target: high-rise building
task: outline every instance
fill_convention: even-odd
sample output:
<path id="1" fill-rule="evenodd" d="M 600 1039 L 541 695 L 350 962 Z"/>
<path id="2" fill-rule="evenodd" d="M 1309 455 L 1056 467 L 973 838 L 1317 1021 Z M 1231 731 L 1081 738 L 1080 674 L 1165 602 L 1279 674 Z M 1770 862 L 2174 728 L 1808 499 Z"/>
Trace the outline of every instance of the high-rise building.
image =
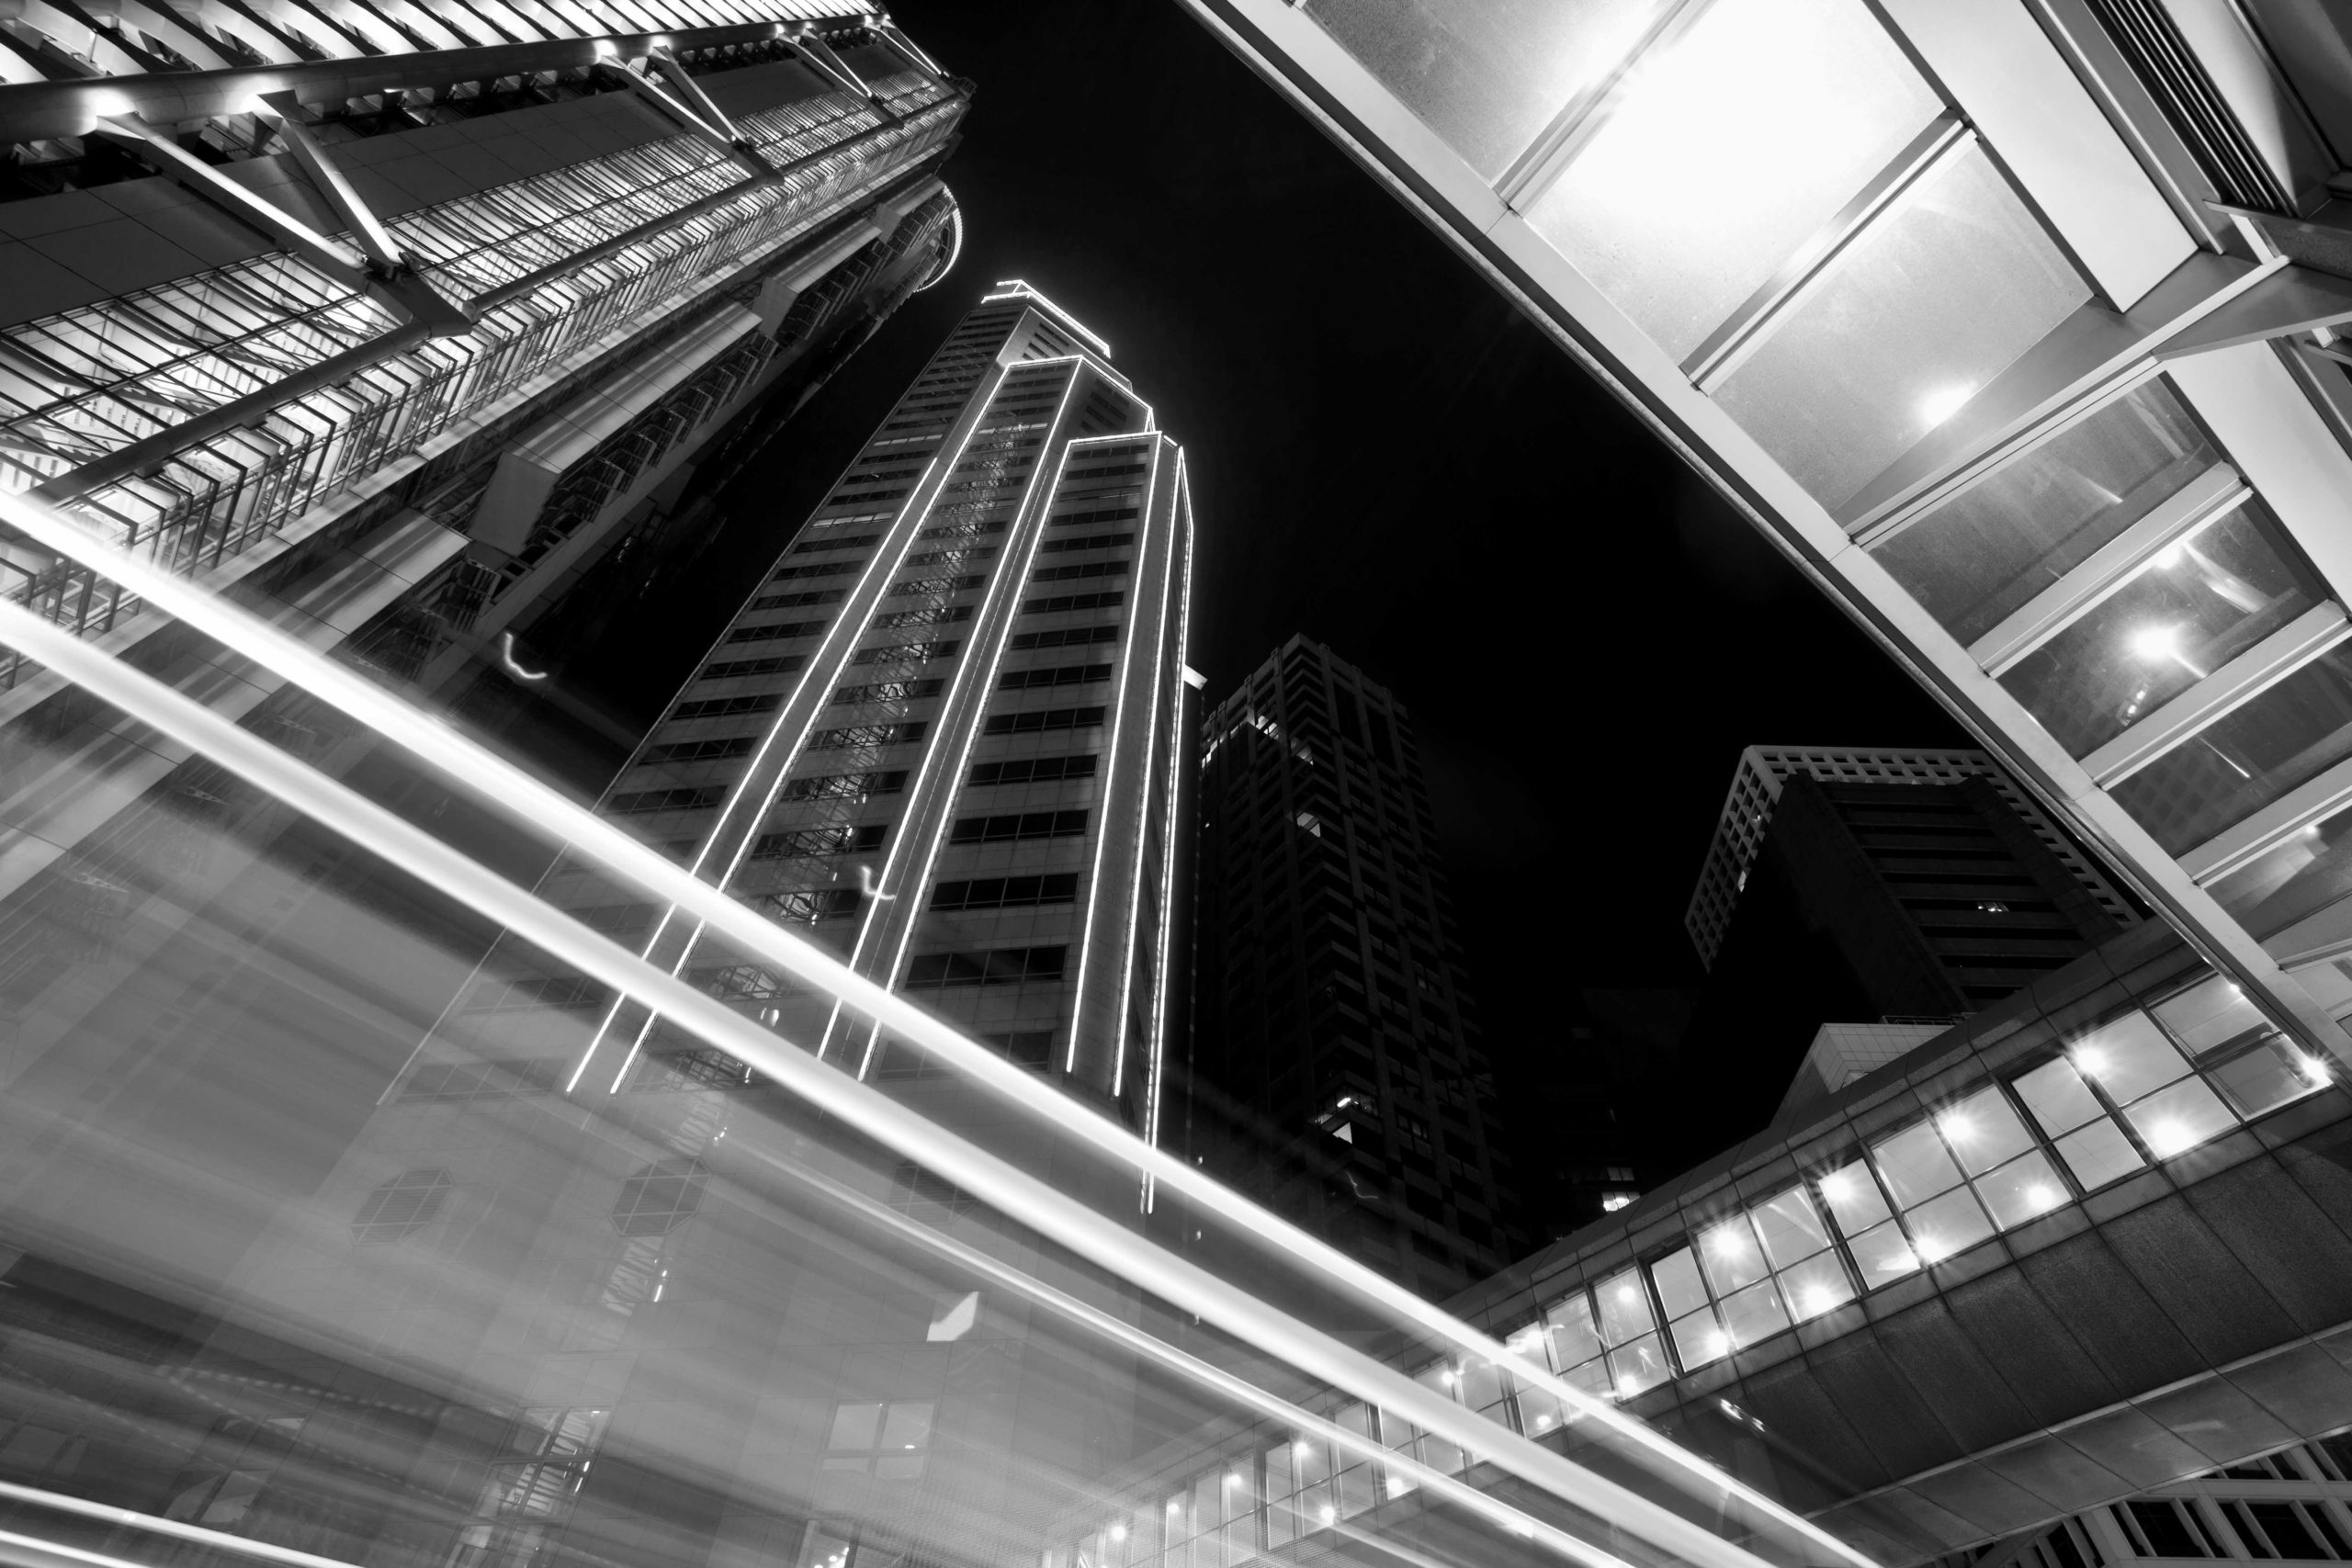
<path id="1" fill-rule="evenodd" d="M 2340 1019 L 2352 1009 L 2352 378 L 2340 336 L 2352 317 L 2352 13 L 2303 0 L 2248 0 L 2226 7 L 2071 0 L 1954 6 L 1936 0 L 1709 0 L 1654 6 L 1286 6 L 1280 0 L 1186 0 L 1190 8 L 1598 375 L 1929 688 L 2041 802 L 2311 1049 L 2352 1056 Z"/>
<path id="2" fill-rule="evenodd" d="M 466 975 L 313 1190 L 275 1193 L 213 1288 L 243 1308 L 228 1325 L 169 1325 L 204 1376 L 264 1387 L 276 1419 L 342 1437 L 280 1451 L 245 1481 L 173 1460 L 208 1430 L 146 1366 L 109 1373 L 152 1410 L 144 1431 L 99 1433 L 107 1466 L 161 1490 L 119 1501 L 326 1544 L 391 1526 L 400 1562 L 777 1556 L 807 1564 L 910 1550 L 932 1561 L 1013 1563 L 1070 1489 L 1141 1441 L 1144 1386 L 1114 1358 L 1087 1359 L 1014 1297 L 947 1286 L 925 1248 L 828 1211 L 831 1190 L 1032 1269 L 1056 1266 L 1038 1242 L 918 1165 L 845 1136 L 758 1071 L 510 935 Z M 1162 1100 L 1180 809 L 1190 798 L 1185 645 L 1192 526 L 1183 457 L 1091 333 L 1025 284 L 1001 284 L 956 328 L 678 692 L 599 807 L 768 918 L 806 933 L 1069 1091 L 1073 1116 L 1114 1118 L 1150 1139 Z M 1142 1188 L 720 937 L 568 859 L 539 880 L 538 896 L 794 1043 L 1139 1229 Z M 107 1273 L 105 1244 L 153 1179 L 94 1172 L 104 1197 L 81 1201 L 68 1159 L 8 1190 L 8 1230 L 42 1303 Z M 182 964 L 153 962 L 83 1043 L 175 998 L 217 1036 L 208 1078 L 244 1078 L 317 1049 L 318 1019 L 238 996 L 189 998 Z M 376 872 L 345 904 L 310 890 L 303 939 L 351 957 L 375 941 L 393 1010 L 430 997 L 453 953 L 413 950 L 358 907 L 393 897 Z M 159 1239 L 130 1269 L 187 1281 L 243 1221 L 216 1193 L 188 1205 L 187 1246 Z M 352 1486 L 389 1514 L 302 1536 Z M 352 1021 L 337 1054 L 382 1057 L 383 1021 Z M 1146 1315 L 1135 1291 L 1069 1282 L 1127 1322 Z M 397 1483 L 356 1481 L 344 1460 L 357 1449 Z"/>
<path id="3" fill-rule="evenodd" d="M 1703 962 L 1710 964 L 1739 920 L 1740 899 L 1754 874 L 1772 874 L 1788 889 L 1806 929 L 1823 933 L 1877 1015 L 1951 1016 L 1974 1011 L 2069 962 L 2134 919 L 2129 901 L 1985 753 L 1752 747 L 1744 750 L 1685 921 Z"/>
<path id="4" fill-rule="evenodd" d="M 1408 714 L 1386 690 L 1316 642 L 1297 636 L 1275 651 L 1204 721 L 1193 1006 L 1196 1146 L 1214 1169 L 1383 1272 L 1434 1294 L 1448 1293 L 1514 1256 L 1522 1238 L 1496 1122 L 1494 1077 L 1475 1024 L 1425 783 Z"/>

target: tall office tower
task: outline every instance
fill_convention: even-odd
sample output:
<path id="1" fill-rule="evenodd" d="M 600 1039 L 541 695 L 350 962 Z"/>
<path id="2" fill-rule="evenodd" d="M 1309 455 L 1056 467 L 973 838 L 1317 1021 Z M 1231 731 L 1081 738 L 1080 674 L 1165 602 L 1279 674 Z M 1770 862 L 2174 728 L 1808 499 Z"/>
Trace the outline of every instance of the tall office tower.
<path id="1" fill-rule="evenodd" d="M 1805 927 L 1824 933 L 1879 1015 L 1955 1015 L 1974 1011 L 2070 961 L 2136 919 L 2128 900 L 1986 754 L 1973 751 L 1893 751 L 1749 747 L 1740 761 L 1685 920 L 1702 962 L 1711 964 L 1738 921 L 1739 900 L 1762 863 L 1790 893 Z"/>
<path id="2" fill-rule="evenodd" d="M 1198 1152 L 1236 1185 L 1386 1274 L 1432 1296 L 1448 1294 L 1515 1257 L 1522 1237 L 1496 1126 L 1494 1075 L 1477 1040 L 1423 776 L 1407 714 L 1385 690 L 1317 643 L 1297 636 L 1277 650 L 1204 722 L 1193 1013 Z"/>
<path id="3" fill-rule="evenodd" d="M 1189 7 L 1443 234 L 1712 481 L 1979 736 L 2014 776 L 2311 1049 L 2352 1059 L 2352 378 L 2340 339 L 2352 310 L 2352 11 L 2307 0 L 2245 0 L 2229 6 L 2050 0 L 1953 6 L 1932 0 L 1704 0 L 1669 5 L 1288 6 L 1280 0 L 1186 0 Z M 1743 171 L 1727 202 L 1693 202 L 1731 154 Z"/>
<path id="4" fill-rule="evenodd" d="M 1143 1309 L 916 1165 L 867 1145 L 741 1063 L 509 937 L 462 981 L 421 1043 L 354 1009 L 332 1051 L 383 1064 L 362 1120 L 312 1191 L 286 1191 L 218 1290 L 239 1309 L 187 1361 L 267 1392 L 239 1414 L 337 1424 L 338 1443 L 293 1450 L 241 1529 L 316 1517 L 338 1487 L 368 1490 L 399 1520 L 404 1562 L 831 1560 L 911 1550 L 927 1562 L 1019 1562 L 1039 1518 L 1136 1443 L 1139 1383 L 1007 1294 L 974 1289 L 887 1225 L 910 1220 L 1079 1290 L 1133 1322 Z M 1001 285 L 955 330 L 680 690 L 599 807 L 764 914 L 806 932 L 1069 1089 L 1072 1117 L 1116 1116 L 1148 1137 L 1159 1102 L 1179 810 L 1192 750 L 1182 720 L 1191 521 L 1183 459 L 1092 333 L 1023 284 Z M 1129 1227 L 1142 1225 L 1137 1181 L 888 1040 L 773 966 L 568 861 L 539 883 L 540 897 L 924 1116 L 991 1146 Z M 427 989 L 449 963 L 368 911 L 392 898 L 379 872 L 347 908 L 313 899 L 304 941 L 372 967 L 393 992 Z M 111 1469 L 163 1484 L 215 1412 L 125 1372 L 158 1411 L 140 1446 L 109 1428 Z M 320 1055 L 315 1018 L 243 995 L 244 1078 Z M 7 1209 L 12 1241 L 83 1263 L 66 1203 Z M 315 1117 L 334 1121 L 354 1083 L 322 1075 Z M 185 1279 L 170 1238 L 154 1239 L 145 1268 Z M 209 1213 L 192 1226 L 217 1244 L 235 1224 Z M 880 1216 L 844 1227 L 841 1204 L 861 1201 Z M 402 1483 L 355 1480 L 353 1454 Z M 107 1235 L 140 1228 L 102 1199 Z M 127 1504 L 164 1512 L 174 1491 Z"/>

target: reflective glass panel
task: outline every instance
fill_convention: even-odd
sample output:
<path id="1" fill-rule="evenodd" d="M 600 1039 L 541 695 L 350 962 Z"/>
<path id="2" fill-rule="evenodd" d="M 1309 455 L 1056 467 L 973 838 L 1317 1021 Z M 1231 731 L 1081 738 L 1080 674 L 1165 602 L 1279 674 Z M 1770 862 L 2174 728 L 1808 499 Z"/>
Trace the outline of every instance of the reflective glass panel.
<path id="1" fill-rule="evenodd" d="M 2001 677 L 2002 683 L 2075 756 L 2086 754 L 2323 600 L 2325 592 L 2260 503 L 2250 502 L 2158 554 L 2135 577 Z"/>
<path id="2" fill-rule="evenodd" d="M 1767 1272 L 1765 1258 L 1744 1215 L 1736 1215 L 1702 1232 L 1697 1248 L 1708 1282 L 1719 1298 L 1764 1278 Z"/>
<path id="3" fill-rule="evenodd" d="M 2208 889 L 2234 919 L 2258 938 L 2271 935 L 2352 894 L 2352 806 L 2305 827 L 2240 868 L 2208 885 Z"/>
<path id="4" fill-rule="evenodd" d="M 1792 1314 L 1800 1321 L 1815 1317 L 1853 1299 L 1853 1286 L 1835 1252 L 1819 1254 L 1781 1273 L 1778 1279 Z"/>
<path id="5" fill-rule="evenodd" d="M 2088 299 L 2088 288 L 1981 151 L 1956 155 L 1905 202 L 1879 219 L 1838 261 L 1826 283 L 1796 306 L 1718 391 L 1720 404 L 1792 476 L 1827 507 L 1842 504 Z"/>
<path id="6" fill-rule="evenodd" d="M 2221 1099 L 2201 1079 L 2190 1077 L 2170 1086 L 2125 1109 L 2123 1114 L 2157 1158 L 2164 1158 L 2181 1153 L 2235 1127 L 2236 1119 Z"/>
<path id="7" fill-rule="evenodd" d="M 2046 1156 L 2037 1150 L 2026 1155 L 1978 1179 L 1973 1185 L 1978 1195 L 1997 1225 L 2006 1230 L 2065 1202 L 2069 1193 Z"/>
<path id="8" fill-rule="evenodd" d="M 2332 1077 L 2325 1066 L 2278 1037 L 2264 1040 L 2225 1061 L 2207 1066 L 2211 1079 L 2241 1115 L 2251 1118 L 2326 1086 Z"/>
<path id="9" fill-rule="evenodd" d="M 1905 1210 L 1959 1183 L 1962 1175 L 1930 1122 L 1921 1122 L 1871 1145 L 1872 1161 L 1896 1203 Z"/>
<path id="10" fill-rule="evenodd" d="M 2128 1102 L 2189 1072 L 2188 1064 L 2145 1014 L 2135 1011 L 2107 1024 L 2070 1047 L 2069 1055 L 2075 1066 L 2117 1102 Z"/>
<path id="11" fill-rule="evenodd" d="M 2014 1086 L 2045 1134 L 2054 1136 L 2103 1115 L 2103 1108 L 2072 1062 L 2061 1056 L 2015 1079 Z"/>
<path id="12" fill-rule="evenodd" d="M 1820 1178 L 1817 1185 L 1842 1231 L 1850 1237 L 1886 1219 L 1891 1212 L 1879 1187 L 1866 1168 L 1859 1160 L 1831 1171 Z"/>
<path id="13" fill-rule="evenodd" d="M 1677 41 L 1649 52 L 1574 163 L 1529 210 L 1529 220 L 1673 358 L 1683 360 L 1779 270 L 1941 112 L 1941 102 L 1859 0 L 1718 0 Z M 1702 190 L 1706 200 L 1660 199 L 1663 192 Z"/>
<path id="14" fill-rule="evenodd" d="M 2111 1122 L 2103 1118 L 2055 1140 L 2057 1151 L 2078 1183 L 2086 1190 L 2094 1190 L 2144 1168 L 2145 1160 L 2122 1131 Z"/>
<path id="15" fill-rule="evenodd" d="M 1962 1169 L 1972 1176 L 1984 1172 L 2032 1145 L 2031 1135 L 1999 1089 L 1988 1086 L 1937 1115 L 1934 1122 L 1948 1142 Z"/>
<path id="16" fill-rule="evenodd" d="M 1789 1318 L 1776 1287 L 1769 1280 L 1725 1297 L 1719 1305 L 1725 1330 L 1735 1347 L 1747 1347 L 1789 1325 Z"/>
<path id="17" fill-rule="evenodd" d="M 1674 1320 L 1669 1326 L 1678 1362 L 1686 1370 L 1693 1370 L 1726 1356 L 1734 1347 L 1731 1337 L 1718 1324 L 1713 1310 L 1710 1307 Z"/>
<path id="18" fill-rule="evenodd" d="M 1686 1247 L 1663 1258 L 1651 1266 L 1651 1275 L 1661 1309 L 1671 1321 L 1704 1304 L 1709 1300 L 1690 1249 Z"/>
<path id="19" fill-rule="evenodd" d="M 2352 753 L 2352 650 L 2340 647 L 2292 673 L 2112 787 L 2109 794 L 2170 852 L 2182 855 Z"/>
<path id="20" fill-rule="evenodd" d="M 1871 549 L 1874 558 L 1963 644 L 1973 643 L 2215 462 L 2215 453 L 2166 385 L 2159 379 L 2137 389 L 2021 455 Z"/>
<path id="21" fill-rule="evenodd" d="M 1965 1187 L 1905 1211 L 1905 1219 L 1918 1254 L 1925 1261 L 1934 1262 L 1959 1252 L 1993 1234 L 1993 1225 L 1973 1193 Z"/>
<path id="22" fill-rule="evenodd" d="M 1599 1353 L 1602 1347 L 1588 1297 L 1580 1291 L 1548 1308 L 1545 1314 L 1545 1333 L 1555 1371 L 1580 1364 Z"/>
<path id="23" fill-rule="evenodd" d="M 1603 1337 L 1611 1346 L 1623 1345 L 1654 1329 L 1655 1321 L 1648 1297 L 1634 1269 L 1627 1269 L 1602 1280 L 1596 1292 Z"/>
<path id="24" fill-rule="evenodd" d="M 1648 0 L 1589 0 L 1567 6 L 1552 0 L 1307 0 L 1306 13 L 1478 171 L 1491 179 L 1500 174 L 1585 85 L 1615 68 L 1629 51 L 1655 11 Z"/>
<path id="25" fill-rule="evenodd" d="M 1653 1333 L 1612 1351 L 1608 1358 L 1618 1398 L 1628 1398 L 1666 1380 L 1671 1374 L 1659 1338 Z"/>
<path id="26" fill-rule="evenodd" d="M 2269 1028 L 2267 1021 L 2234 981 L 2217 974 L 2188 990 L 2154 1006 L 2150 1010 L 2170 1035 L 2194 1057 L 2237 1040 L 2255 1030 Z"/>
<path id="27" fill-rule="evenodd" d="M 1921 1264 L 1897 1224 L 1891 1220 L 1849 1240 L 1849 1247 L 1865 1288 L 1869 1290 L 1916 1272 Z"/>
<path id="28" fill-rule="evenodd" d="M 1750 1215 L 1773 1268 L 1785 1269 L 1802 1258 L 1809 1258 L 1829 1244 L 1826 1226 L 1810 1197 L 1803 1188 L 1792 1188 L 1750 1211 Z"/>

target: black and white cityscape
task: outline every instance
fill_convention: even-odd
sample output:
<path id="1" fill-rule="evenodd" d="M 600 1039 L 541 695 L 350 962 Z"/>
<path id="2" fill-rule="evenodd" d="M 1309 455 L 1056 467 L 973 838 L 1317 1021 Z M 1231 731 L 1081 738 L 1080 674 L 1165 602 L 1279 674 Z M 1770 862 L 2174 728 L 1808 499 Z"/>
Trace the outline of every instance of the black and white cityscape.
<path id="1" fill-rule="evenodd" d="M 2352 8 L 2314 0 L 6 0 L 0 16 L 0 1564 L 57 1568 L 2060 1568 L 2352 1559 Z"/>

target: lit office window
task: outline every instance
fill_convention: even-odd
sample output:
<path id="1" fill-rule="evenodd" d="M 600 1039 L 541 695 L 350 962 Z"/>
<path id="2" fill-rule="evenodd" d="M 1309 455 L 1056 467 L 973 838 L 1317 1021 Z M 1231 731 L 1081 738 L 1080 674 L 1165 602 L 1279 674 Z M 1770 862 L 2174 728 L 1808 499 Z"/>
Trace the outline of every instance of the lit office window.
<path id="1" fill-rule="evenodd" d="M 1973 643 L 2215 463 L 2217 455 L 2165 383 L 2148 382 L 2037 445 L 1871 549 L 1874 558 L 1962 643 Z"/>
<path id="2" fill-rule="evenodd" d="M 1298 1437 L 1288 1443 L 1270 1449 L 1265 1455 L 1268 1545 L 1276 1548 L 1336 1520 L 1337 1513 L 1331 1483 L 1335 1473 L 1330 1445 L 1319 1439 Z"/>
<path id="3" fill-rule="evenodd" d="M 1585 0 L 1570 6 L 1553 0 L 1306 0 L 1306 12 L 1437 134 L 1490 180 L 1502 173 L 1582 88 L 1623 60 L 1655 15 L 1652 0 Z"/>
<path id="4" fill-rule="evenodd" d="M 1600 1397 L 1614 1393 L 1614 1383 L 1605 1358 L 1606 1348 L 1588 1293 L 1580 1290 L 1547 1308 L 1540 1330 L 1544 1350 L 1552 1370 L 1571 1387 Z M 1538 1421 L 1527 1419 L 1526 1400 L 1522 1394 L 1522 1424 L 1530 1432 L 1538 1429 Z"/>
<path id="5" fill-rule="evenodd" d="M 1637 1269 L 1628 1269 L 1602 1280 L 1594 1293 L 1612 1393 L 1619 1399 L 1629 1398 L 1671 1376 L 1651 1303 Z"/>
<path id="6" fill-rule="evenodd" d="M 1956 155 L 1840 255 L 1822 287 L 1801 302 L 1722 387 L 1718 400 L 1796 479 L 1827 506 L 1845 502 L 2091 298 L 2087 286 L 1980 148 Z"/>
<path id="7" fill-rule="evenodd" d="M 1693 1245 L 1654 1264 L 1651 1273 L 1669 1322 L 1677 1356 L 1687 1371 L 1758 1342 L 1801 1320 L 1817 1315 L 1854 1298 L 1853 1285 L 1832 1248 L 1826 1224 L 1805 1190 L 1793 1188 L 1747 1211 L 1734 1213 L 1699 1232 Z"/>
<path id="8" fill-rule="evenodd" d="M 1823 1174 L 1818 1179 L 1819 1189 L 1845 1239 L 1865 1290 L 1873 1289 L 1916 1272 L 1922 1266 L 1869 1164 L 1858 1159 Z"/>
<path id="9" fill-rule="evenodd" d="M 2217 976 L 2152 1008 L 2152 1013 L 2240 1116 L 2253 1118 L 2324 1088 L 2333 1080 L 2326 1065 L 2293 1045 L 2246 998 L 2241 988 L 2224 976 Z"/>
<path id="10" fill-rule="evenodd" d="M 2147 1014 L 2135 1011 L 2108 1024 L 2072 1045 L 2064 1060 L 2085 1086 L 2095 1089 L 2098 1099 L 2113 1108 L 2142 1148 L 2159 1158 L 2180 1153 L 2235 1125 L 2235 1118 L 2217 1094 L 2193 1073 L 2188 1060 Z M 2029 1101 L 2048 1132 L 2051 1120 L 2029 1096 Z M 2096 1183 L 2078 1171 L 2086 1188 Z M 2067 1152 L 2066 1141 L 2059 1140 L 2062 1153 Z"/>
<path id="11" fill-rule="evenodd" d="M 1603 111 L 1607 117 L 1565 173 L 1528 210 L 1528 220 L 1676 361 L 1686 358 L 1735 313 L 1943 111 L 1942 103 L 1860 0 L 1718 0 L 1674 42 L 1647 51 Z M 1663 199 L 1664 192 L 1706 190 L 1705 201 Z"/>
<path id="12" fill-rule="evenodd" d="M 2319 603 L 2326 592 L 2259 502 L 2250 502 L 2161 551 L 2131 580 L 2001 678 L 2003 683 L 2074 755 L 2084 756 Z"/>
<path id="13" fill-rule="evenodd" d="M 2176 856 L 2198 846 L 2352 753 L 2352 648 L 2340 647 L 2290 674 L 2116 785 L 2109 792 L 2165 849 Z"/>

